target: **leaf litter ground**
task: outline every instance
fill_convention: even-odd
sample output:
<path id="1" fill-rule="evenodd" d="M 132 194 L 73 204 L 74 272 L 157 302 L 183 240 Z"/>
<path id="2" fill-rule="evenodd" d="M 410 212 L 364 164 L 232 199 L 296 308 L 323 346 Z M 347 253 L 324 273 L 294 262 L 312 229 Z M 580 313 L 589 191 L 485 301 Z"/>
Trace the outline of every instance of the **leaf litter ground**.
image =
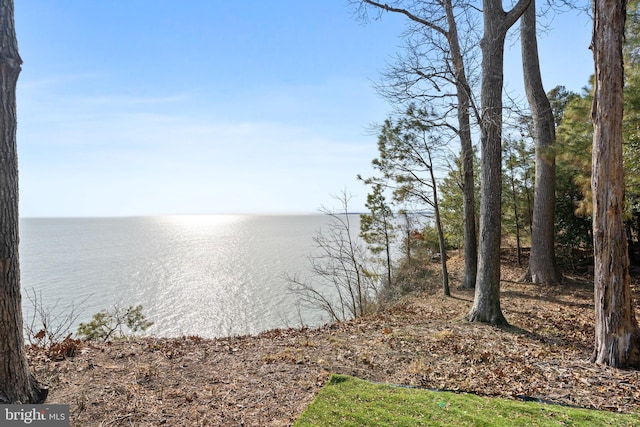
<path id="1" fill-rule="evenodd" d="M 72 426 L 142 426 L 161 425 L 176 426 L 253 425 L 289 426 L 313 399 L 331 373 L 346 374 L 373 381 L 547 402 L 621 412 L 640 412 L 640 371 L 614 369 L 590 363 L 594 334 L 592 281 L 585 277 L 568 278 L 566 285 L 554 287 L 515 283 L 524 272 L 510 261 L 503 264 L 502 309 L 511 327 L 501 329 L 462 320 L 473 303 L 473 291 L 453 290 L 451 298 L 444 297 L 437 286 L 406 298 L 383 312 L 360 319 L 313 329 L 274 330 L 259 335 L 209 340 L 196 337 L 168 338 L 148 338 L 102 344 L 82 343 L 74 357 L 63 358 L 41 349 L 29 349 L 30 361 L 37 377 L 50 386 L 49 403 L 70 404 Z M 453 283 L 460 283 L 462 261 L 455 257 L 450 260 Z M 635 294 L 636 317 L 640 317 L 637 292 Z M 638 292 L 640 277 L 634 277 L 634 288 Z"/>

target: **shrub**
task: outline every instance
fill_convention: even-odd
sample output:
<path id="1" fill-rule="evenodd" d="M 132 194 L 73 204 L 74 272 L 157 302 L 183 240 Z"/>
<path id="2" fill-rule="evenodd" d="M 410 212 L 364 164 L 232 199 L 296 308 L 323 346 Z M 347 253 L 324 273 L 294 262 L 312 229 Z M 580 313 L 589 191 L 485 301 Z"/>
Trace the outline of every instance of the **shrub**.
<path id="1" fill-rule="evenodd" d="M 94 314 L 92 320 L 88 323 L 80 323 L 77 334 L 80 338 L 93 341 L 101 341 L 105 342 L 111 339 L 122 339 L 136 334 L 141 331 L 144 332 L 154 323 L 147 320 L 146 316 L 142 313 L 142 305 L 132 306 L 125 309 L 116 307 L 109 311 L 104 310 Z"/>

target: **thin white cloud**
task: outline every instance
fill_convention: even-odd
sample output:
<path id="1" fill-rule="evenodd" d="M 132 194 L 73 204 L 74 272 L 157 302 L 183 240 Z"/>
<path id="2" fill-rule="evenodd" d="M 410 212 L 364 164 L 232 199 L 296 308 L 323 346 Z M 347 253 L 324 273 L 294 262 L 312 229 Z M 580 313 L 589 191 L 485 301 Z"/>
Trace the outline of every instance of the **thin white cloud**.
<path id="1" fill-rule="evenodd" d="M 314 85 L 287 85 L 277 88 L 267 88 L 253 96 L 250 104 L 243 94 L 224 104 L 201 93 L 198 97 L 184 94 L 155 94 L 148 96 L 115 93 L 109 94 L 57 96 L 56 80 L 46 89 L 29 91 L 19 112 L 19 145 L 21 165 L 21 204 L 24 215 L 113 215 L 183 213 L 313 211 L 346 185 L 354 186 L 356 175 L 361 172 L 366 175 L 371 158 L 375 155 L 375 139 L 365 134 L 365 120 L 383 109 L 372 102 L 361 103 L 362 94 L 370 90 L 366 85 L 346 80 L 337 80 Z M 335 100 L 328 92 L 341 94 Z"/>
<path id="2" fill-rule="evenodd" d="M 57 74 L 47 75 L 43 77 L 30 77 L 29 65 L 23 65 L 23 69 L 18 80 L 17 89 L 19 94 L 24 94 L 25 92 L 40 91 L 44 90 L 49 91 L 62 88 L 72 87 L 72 85 L 81 82 L 99 81 L 105 77 L 105 73 L 101 72 L 91 72 L 68 74 Z"/>
<path id="3" fill-rule="evenodd" d="M 78 118 L 74 114 L 43 129 L 23 129 L 20 134 L 23 212 L 31 216 L 51 209 L 50 200 L 38 198 L 44 187 L 50 187 L 47 194 L 58 194 L 65 202 L 58 215 L 80 214 L 89 215 L 105 214 L 217 212 L 311 210 L 322 204 L 321 198 L 340 189 L 370 162 L 372 145 L 320 136 L 308 128 L 273 122 L 208 123 L 185 117 L 145 113 Z M 51 150 L 58 153 L 54 159 L 47 153 Z"/>

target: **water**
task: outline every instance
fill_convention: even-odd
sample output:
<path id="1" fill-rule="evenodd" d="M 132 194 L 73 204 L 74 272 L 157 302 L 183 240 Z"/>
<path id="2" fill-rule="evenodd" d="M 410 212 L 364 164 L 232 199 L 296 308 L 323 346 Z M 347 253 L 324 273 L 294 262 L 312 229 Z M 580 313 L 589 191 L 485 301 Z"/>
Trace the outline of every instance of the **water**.
<path id="1" fill-rule="evenodd" d="M 330 220 L 324 215 L 282 216 L 213 215 L 115 218 L 22 219 L 20 251 L 22 292 L 36 293 L 41 301 L 57 313 L 67 310 L 72 302 L 83 312 L 78 321 L 86 322 L 99 310 L 142 304 L 144 313 L 155 323 L 147 332 L 159 336 L 199 335 L 205 338 L 244 334 L 253 334 L 273 328 L 321 324 L 327 319 L 321 312 L 300 306 L 287 289 L 286 273 L 304 272 L 308 265 L 308 256 L 313 252 L 313 235 Z M 26 318 L 34 311 L 28 298 L 23 298 L 23 308 Z"/>

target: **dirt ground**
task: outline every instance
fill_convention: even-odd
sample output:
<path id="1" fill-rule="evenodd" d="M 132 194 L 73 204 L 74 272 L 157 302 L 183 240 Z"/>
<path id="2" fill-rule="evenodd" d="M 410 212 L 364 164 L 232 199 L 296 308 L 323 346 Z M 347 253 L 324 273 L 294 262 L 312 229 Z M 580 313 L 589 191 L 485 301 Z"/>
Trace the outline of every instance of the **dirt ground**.
<path id="1" fill-rule="evenodd" d="M 404 299 L 386 311 L 357 320 L 311 329 L 276 330 L 253 336 L 209 340 L 196 337 L 184 337 L 176 339 L 150 338 L 102 344 L 82 343 L 73 357 L 60 358 L 41 349 L 29 349 L 30 359 L 37 378 L 50 386 L 48 403 L 70 404 L 72 426 L 289 426 L 313 399 L 331 373 L 347 374 L 380 382 L 420 386 L 520 399 L 524 398 L 613 411 L 640 412 L 640 373 L 593 365 L 589 360 L 592 351 L 594 322 L 592 284 L 586 277 L 572 277 L 564 285 L 554 287 L 515 283 L 523 270 L 513 266 L 504 268 L 501 301 L 503 312 L 512 327 L 501 329 L 462 320 L 472 305 L 473 292 L 455 289 L 460 280 L 460 260 L 452 259 L 452 297 L 446 298 L 438 287 Z M 636 315 L 640 317 L 636 291 Z"/>

